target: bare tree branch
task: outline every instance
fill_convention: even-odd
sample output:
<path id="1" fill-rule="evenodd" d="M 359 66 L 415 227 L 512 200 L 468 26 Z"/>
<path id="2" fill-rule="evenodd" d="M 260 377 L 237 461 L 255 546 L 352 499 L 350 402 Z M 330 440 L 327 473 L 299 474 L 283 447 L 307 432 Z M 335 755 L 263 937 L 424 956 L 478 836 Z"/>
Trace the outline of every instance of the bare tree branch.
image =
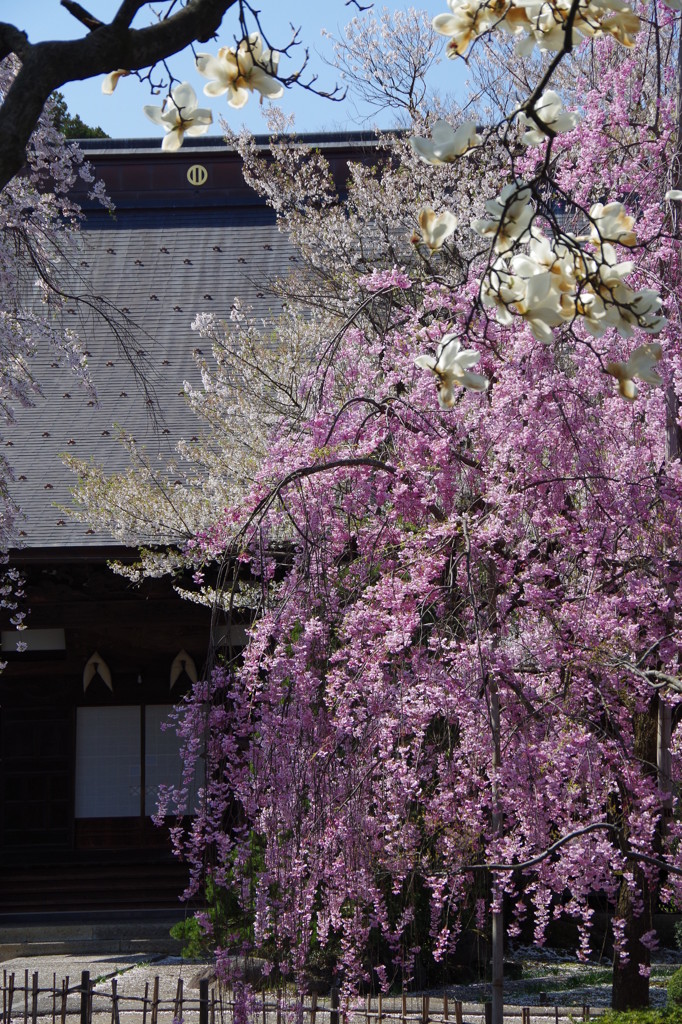
<path id="1" fill-rule="evenodd" d="M 21 67 L 0 108 L 0 189 L 4 187 L 24 164 L 27 143 L 48 96 L 67 82 L 87 79 L 122 67 L 135 72 L 182 50 L 195 41 L 205 42 L 215 35 L 227 10 L 236 4 L 238 0 L 189 0 L 186 6 L 150 27 L 134 30 L 128 26 L 141 6 L 138 0 L 124 0 L 112 22 L 93 29 L 82 39 L 30 43 L 25 33 L 10 24 L 0 23 L 0 56 L 4 58 L 13 53 L 21 60 Z M 73 13 L 78 4 L 70 3 L 68 9 Z"/>
<path id="2" fill-rule="evenodd" d="M 91 31 L 104 26 L 102 21 L 91 14 L 80 5 L 72 0 L 60 0 L 61 5 L 74 17 Z"/>
<path id="3" fill-rule="evenodd" d="M 602 823 L 593 823 L 581 829 L 576 830 L 562 837 L 539 854 L 527 861 L 507 864 L 499 863 L 487 863 L 468 865 L 462 870 L 486 870 L 495 872 L 504 872 L 527 869 L 539 863 L 564 845 L 576 838 L 597 830 L 606 830 L 616 834 L 620 831 L 614 824 L 604 822 Z"/>

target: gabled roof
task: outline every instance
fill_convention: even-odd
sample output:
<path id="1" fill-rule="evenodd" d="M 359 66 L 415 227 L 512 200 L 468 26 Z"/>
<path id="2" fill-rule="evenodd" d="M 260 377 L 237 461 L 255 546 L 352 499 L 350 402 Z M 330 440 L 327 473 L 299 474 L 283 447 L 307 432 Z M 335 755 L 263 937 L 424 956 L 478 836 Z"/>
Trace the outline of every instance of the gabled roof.
<path id="1" fill-rule="evenodd" d="M 83 338 L 99 405 L 65 368 L 55 365 L 54 353 L 37 352 L 29 368 L 44 390 L 34 408 L 16 410 L 16 423 L 5 427 L 0 441 L 15 472 L 12 494 L 23 512 L 22 543 L 26 548 L 53 548 L 109 545 L 113 539 L 69 518 L 58 506 L 71 505 L 72 474 L 59 457 L 64 452 L 105 464 L 112 473 L 127 468 L 127 455 L 117 439 L 117 423 L 150 452 L 172 452 L 179 437 L 190 438 L 200 429 L 183 397 L 183 381 L 200 382 L 194 355 L 201 342 L 190 326 L 198 312 L 211 312 L 222 319 L 228 317 L 235 297 L 266 321 L 276 317 L 281 307 L 268 286 L 296 257 L 286 238 L 277 231 L 274 215 L 244 182 L 239 157 L 216 139 L 195 139 L 176 154 L 161 153 L 157 139 L 128 142 L 93 140 L 84 147 L 98 177 L 102 177 L 117 207 L 115 217 L 80 196 L 86 215 L 76 270 L 84 278 L 76 290 L 103 297 L 112 307 L 113 318 L 130 322 L 132 347 L 153 391 L 160 422 L 155 426 L 144 391 L 116 343 L 114 332 L 101 317 L 84 313 L 80 305 L 68 303 L 64 319 Z M 338 175 L 343 175 L 348 160 L 371 150 L 371 136 L 318 138 Z"/>

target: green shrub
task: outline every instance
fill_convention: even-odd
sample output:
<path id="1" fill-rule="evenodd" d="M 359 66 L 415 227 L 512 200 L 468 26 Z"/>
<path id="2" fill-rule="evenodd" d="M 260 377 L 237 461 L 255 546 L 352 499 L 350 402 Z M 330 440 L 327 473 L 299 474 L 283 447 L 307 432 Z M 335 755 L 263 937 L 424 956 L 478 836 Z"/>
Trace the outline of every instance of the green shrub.
<path id="1" fill-rule="evenodd" d="M 674 932 L 676 944 L 678 948 L 682 949 L 682 920 L 676 922 L 674 926 Z"/>
<path id="2" fill-rule="evenodd" d="M 670 977 L 667 988 L 667 1005 L 669 1008 L 676 1007 L 682 1007 L 682 968 L 680 968 Z"/>
<path id="3" fill-rule="evenodd" d="M 620 1012 L 608 1011 L 602 1016 L 598 1018 L 600 1024 L 682 1024 L 682 1007 L 672 1005 L 664 1009 L 644 1009 Z"/>
<path id="4" fill-rule="evenodd" d="M 211 951 L 205 933 L 196 918 L 192 917 L 171 926 L 170 935 L 183 943 L 181 954 L 184 959 L 204 959 Z"/>

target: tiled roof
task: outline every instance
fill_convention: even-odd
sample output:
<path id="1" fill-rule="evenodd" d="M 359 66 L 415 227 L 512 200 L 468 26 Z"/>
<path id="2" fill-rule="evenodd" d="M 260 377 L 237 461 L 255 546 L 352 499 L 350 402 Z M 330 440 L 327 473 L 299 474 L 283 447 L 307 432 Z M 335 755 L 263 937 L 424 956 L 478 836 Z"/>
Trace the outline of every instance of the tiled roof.
<path id="1" fill-rule="evenodd" d="M 31 362 L 31 370 L 45 392 L 32 409 L 17 409 L 16 423 L 4 428 L 1 442 L 16 474 L 11 491 L 23 513 L 22 544 L 27 547 L 100 546 L 112 540 L 67 517 L 57 506 L 71 504 L 70 491 L 75 479 L 59 458 L 62 451 L 103 463 L 113 472 L 126 468 L 127 456 L 116 438 L 118 423 L 150 451 L 172 451 L 177 438 L 193 436 L 199 429 L 182 396 L 183 380 L 200 380 L 192 352 L 203 343 L 189 328 L 197 312 L 208 311 L 227 318 L 236 296 L 266 320 L 278 312 L 279 302 L 268 292 L 268 282 L 286 267 L 291 250 L 286 238 L 278 233 L 272 213 L 250 197 L 247 205 L 193 206 L 119 209 L 115 220 L 103 211 L 88 213 L 79 270 L 87 277 L 94 294 L 103 296 L 135 324 L 132 345 L 157 399 L 162 423 L 155 429 L 144 392 L 117 346 L 112 330 L 99 316 L 85 317 L 76 304 L 68 304 L 65 318 L 85 341 L 91 375 L 98 392 L 99 405 L 93 404 L 92 396 L 63 368 L 56 368 L 54 353 L 42 351 Z"/>

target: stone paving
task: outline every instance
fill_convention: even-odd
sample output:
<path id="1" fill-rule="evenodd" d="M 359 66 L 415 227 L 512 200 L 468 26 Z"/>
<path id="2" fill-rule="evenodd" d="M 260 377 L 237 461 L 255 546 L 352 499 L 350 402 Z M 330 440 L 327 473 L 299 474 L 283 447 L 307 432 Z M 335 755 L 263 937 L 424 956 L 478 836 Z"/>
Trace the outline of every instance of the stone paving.
<path id="1" fill-rule="evenodd" d="M 192 989 L 192 982 L 207 964 L 188 963 L 177 957 L 149 957 L 144 954 L 90 954 L 23 957 L 8 960 L 0 965 L 0 977 L 3 983 L 3 1004 L 0 1008 L 0 1022 L 9 1024 L 7 1009 L 12 975 L 14 979 L 11 1020 L 12 1024 L 33 1024 L 34 1020 L 60 1022 L 63 1017 L 81 1013 L 81 998 L 79 988 L 83 971 L 89 971 L 93 990 L 92 1006 L 94 1019 L 120 1020 L 124 1024 L 132 1018 L 139 1024 L 144 1018 L 145 1024 L 164 1024 L 173 1020 L 175 999 L 178 992 L 178 980 L 182 981 L 183 998 L 197 1003 L 196 1012 L 184 1016 L 185 1020 L 198 1018 L 198 987 Z M 118 1015 L 113 1013 L 112 980 L 118 1000 Z M 33 987 L 38 989 L 35 1013 L 33 1007 Z M 127 1014 L 126 1007 L 134 1007 L 137 1012 Z M 28 981 L 28 998 L 25 991 Z"/>

